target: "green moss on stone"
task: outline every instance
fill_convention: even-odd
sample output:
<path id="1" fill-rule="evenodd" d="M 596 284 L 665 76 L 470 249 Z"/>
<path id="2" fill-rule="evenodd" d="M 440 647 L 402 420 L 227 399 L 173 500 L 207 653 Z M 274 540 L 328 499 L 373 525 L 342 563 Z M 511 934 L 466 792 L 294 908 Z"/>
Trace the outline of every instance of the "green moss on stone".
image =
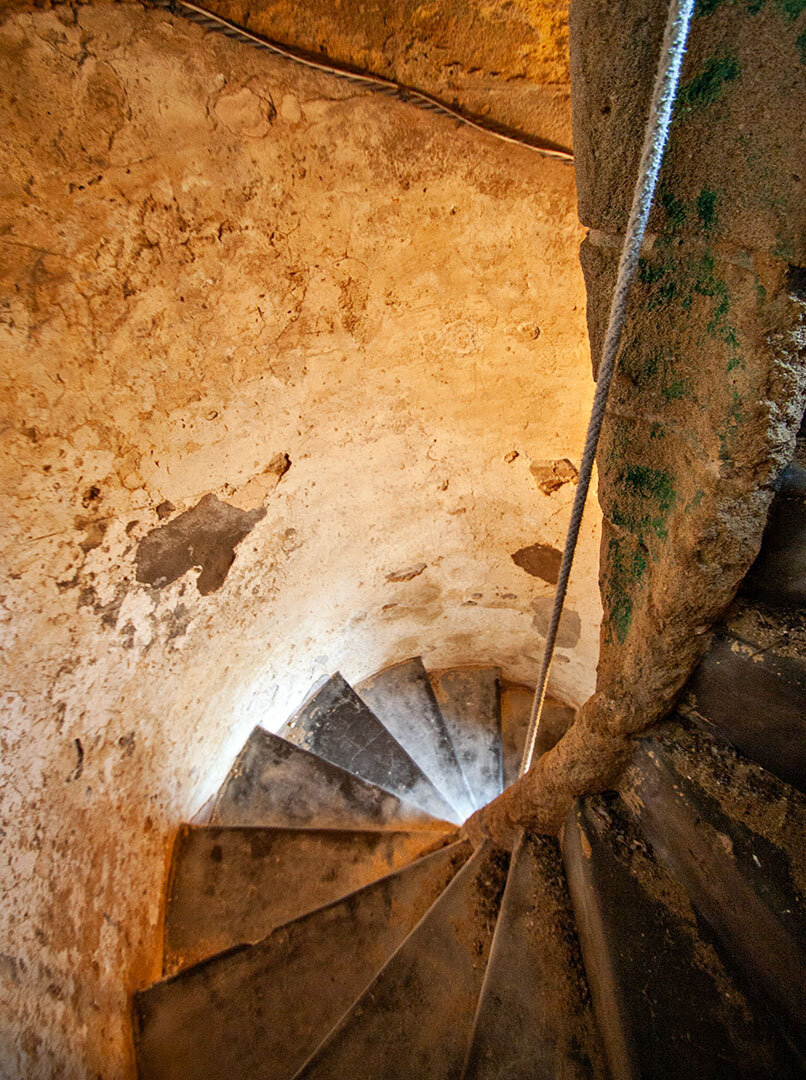
<path id="1" fill-rule="evenodd" d="M 679 378 L 671 381 L 661 388 L 661 395 L 669 402 L 693 397 L 691 390 L 691 380 L 687 378 Z"/>
<path id="2" fill-rule="evenodd" d="M 796 42 L 799 53 L 801 65 L 802 64 L 806 65 L 806 27 L 798 37 Z"/>
<path id="3" fill-rule="evenodd" d="M 794 21 L 806 8 L 806 0 L 775 0 L 775 6 L 783 17 L 788 21 Z M 736 6 L 736 0 L 697 0 L 696 7 L 696 15 L 703 17 L 711 15 L 727 2 L 732 7 Z M 754 16 L 760 13 L 766 5 L 767 0 L 748 0 L 746 6 L 748 15 Z"/>
<path id="4" fill-rule="evenodd" d="M 673 353 L 664 349 L 655 349 L 646 353 L 634 344 L 624 348 L 620 362 L 620 373 L 630 380 L 637 387 L 648 390 L 667 402 L 676 401 L 685 398 L 694 399 L 691 380 L 688 376 L 682 376 L 674 371 L 678 360 Z"/>
<path id="5" fill-rule="evenodd" d="M 700 193 L 696 201 L 696 207 L 698 216 L 706 233 L 711 233 L 717 224 L 716 204 L 718 197 L 717 192 L 707 189 L 703 189 Z"/>
<path id="6" fill-rule="evenodd" d="M 625 529 L 641 540 L 652 534 L 659 539 L 665 539 L 668 534 L 666 522 L 670 511 L 676 500 L 675 478 L 667 472 L 642 465 L 629 465 L 622 472 L 616 486 L 622 492 L 622 496 L 612 509 L 611 516 L 613 523 Z"/>
<path id="7" fill-rule="evenodd" d="M 697 0 L 695 11 L 697 16 L 708 16 L 714 13 L 726 0 Z"/>
<path id="8" fill-rule="evenodd" d="M 720 98 L 727 84 L 736 80 L 741 72 L 739 62 L 734 56 L 725 55 L 718 57 L 712 57 L 707 60 L 702 71 L 680 87 L 678 94 L 678 106 L 685 110 L 701 109 L 710 106 Z"/>
<path id="9" fill-rule="evenodd" d="M 622 480 L 626 487 L 634 494 L 644 498 L 656 500 L 660 511 L 666 515 L 675 501 L 675 489 L 674 476 L 663 470 L 659 470 L 643 465 L 629 465 L 622 474 Z"/>
<path id="10" fill-rule="evenodd" d="M 605 580 L 605 606 L 608 623 L 619 642 L 623 644 L 627 636 L 632 620 L 634 602 L 631 594 L 646 572 L 647 562 L 645 555 L 640 549 L 625 550 L 625 542 L 619 538 L 609 540 L 608 549 L 609 572 Z"/>
<path id="11" fill-rule="evenodd" d="M 660 193 L 660 201 L 666 213 L 672 232 L 684 227 L 687 216 L 687 211 L 684 203 L 675 196 L 672 192 L 667 189 Z"/>
<path id="12" fill-rule="evenodd" d="M 806 0 L 776 0 L 776 6 L 784 18 L 788 21 L 795 21 L 806 9 Z"/>

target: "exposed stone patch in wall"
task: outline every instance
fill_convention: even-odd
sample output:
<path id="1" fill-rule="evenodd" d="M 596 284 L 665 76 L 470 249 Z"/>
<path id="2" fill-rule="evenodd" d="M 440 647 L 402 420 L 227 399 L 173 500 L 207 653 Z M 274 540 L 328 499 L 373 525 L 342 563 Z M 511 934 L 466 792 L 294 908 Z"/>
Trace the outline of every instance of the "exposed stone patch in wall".
<path id="1" fill-rule="evenodd" d="M 235 558 L 235 548 L 266 514 L 265 508 L 244 512 L 221 501 L 213 495 L 206 495 L 190 510 L 148 532 L 139 543 L 136 555 L 136 581 L 162 588 L 175 581 L 192 568 L 199 567 L 200 571 L 196 581 L 198 592 L 202 595 L 208 595 L 221 587 Z"/>
<path id="2" fill-rule="evenodd" d="M 411 567 L 390 573 L 387 577 L 387 582 L 391 583 L 409 581 L 420 575 L 428 566 L 424 563 L 418 563 Z"/>
<path id="3" fill-rule="evenodd" d="M 512 560 L 515 564 L 533 577 L 537 577 L 550 584 L 556 584 L 562 559 L 562 552 L 556 548 L 543 544 L 537 543 L 520 549 L 511 555 Z"/>
<path id="4" fill-rule="evenodd" d="M 560 619 L 556 646 L 561 649 L 573 648 L 579 642 L 581 627 L 581 623 L 578 613 L 565 607 Z M 547 637 L 554 601 L 554 597 L 542 597 L 532 601 L 532 607 L 535 613 L 533 625 L 543 638 Z"/>
<path id="5" fill-rule="evenodd" d="M 570 483 L 576 484 L 578 480 L 578 469 L 567 459 L 544 462 L 531 462 L 530 467 L 531 473 L 540 491 L 545 495 L 549 495 L 558 490 L 565 484 Z"/>

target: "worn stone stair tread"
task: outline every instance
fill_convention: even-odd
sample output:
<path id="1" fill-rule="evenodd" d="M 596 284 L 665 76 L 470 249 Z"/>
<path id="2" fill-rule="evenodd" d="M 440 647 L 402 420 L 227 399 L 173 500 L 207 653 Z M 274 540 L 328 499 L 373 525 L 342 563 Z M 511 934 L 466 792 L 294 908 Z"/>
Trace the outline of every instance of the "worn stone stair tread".
<path id="1" fill-rule="evenodd" d="M 138 1075 L 143 1080 L 199 1080 L 203 1077 L 232 1077 L 241 1080 L 288 1080 L 362 992 L 472 853 L 468 841 L 459 841 L 421 858 L 410 865 L 279 928 L 257 944 L 238 947 L 196 965 L 135 995 L 133 1010 Z"/>
<path id="2" fill-rule="evenodd" d="M 535 689 L 513 683 L 501 682 L 501 718 L 503 757 L 503 775 L 504 787 L 508 786 L 517 779 L 525 743 Z M 574 720 L 575 712 L 574 708 L 547 696 L 544 705 L 536 745 L 536 758 L 553 748 Z"/>
<path id="3" fill-rule="evenodd" d="M 502 680 L 501 686 L 502 771 L 504 787 L 510 786 L 518 777 L 535 689 Z"/>
<path id="4" fill-rule="evenodd" d="M 428 778 L 340 674 L 336 673 L 311 695 L 278 732 L 281 737 L 412 803 L 437 818 L 459 823 L 462 818 L 437 790 Z"/>
<path id="5" fill-rule="evenodd" d="M 606 1080 L 598 1034 L 592 1012 L 559 845 L 552 836 L 523 835 L 514 852 L 481 993 L 463 1080 Z"/>
<path id="6" fill-rule="evenodd" d="M 459 1080 L 470 1036 L 473 1018 L 506 877 L 508 855 L 484 845 L 471 857 L 365 991 L 296 1076 L 308 1080 L 441 1080 Z"/>
<path id="7" fill-rule="evenodd" d="M 464 774 L 458 762 L 450 735 L 421 658 L 416 657 L 391 666 L 356 684 L 355 690 L 393 736 L 458 813 L 462 821 L 473 812 L 474 807 Z"/>
<path id="8" fill-rule="evenodd" d="M 786 614 L 738 605 L 741 617 L 736 616 L 717 630 L 713 642 L 689 681 L 679 710 L 700 726 L 730 743 L 784 781 L 806 792 L 806 655 L 803 651 L 804 633 L 802 616 L 794 620 Z"/>
<path id="9" fill-rule="evenodd" d="M 445 831 L 451 827 L 395 795 L 302 748 L 257 726 L 245 743 L 217 796 L 211 819 L 213 824 L 288 827 L 430 829 Z"/>
<path id="10" fill-rule="evenodd" d="M 164 973 L 170 974 L 234 945 L 261 940 L 274 928 L 343 896 L 449 842 L 453 834 L 428 831 L 290 829 L 229 826 L 182 827 L 174 848 L 164 923 Z"/>
<path id="11" fill-rule="evenodd" d="M 698 912 L 708 921 L 750 987 L 760 989 L 773 1004 L 774 1012 L 788 1037 L 806 1052 L 806 1019 L 803 1008 L 803 992 L 806 985 L 806 853 L 803 842 L 803 823 L 806 818 L 806 798 L 715 739 L 680 723 L 667 723 L 642 738 L 621 789 L 645 835 L 685 887 Z"/>
<path id="12" fill-rule="evenodd" d="M 801 1074 L 785 1043 L 751 1004 L 726 968 L 707 931 L 698 919 L 682 885 L 650 847 L 623 800 L 614 793 L 580 799 L 570 811 L 563 830 L 563 853 L 588 982 L 612 1080 L 757 1080 L 761 1077 L 792 1080 Z"/>
<path id="13" fill-rule="evenodd" d="M 496 667 L 466 667 L 430 673 L 430 681 L 471 794 L 474 809 L 481 807 L 503 791 L 500 696 L 500 669 Z"/>

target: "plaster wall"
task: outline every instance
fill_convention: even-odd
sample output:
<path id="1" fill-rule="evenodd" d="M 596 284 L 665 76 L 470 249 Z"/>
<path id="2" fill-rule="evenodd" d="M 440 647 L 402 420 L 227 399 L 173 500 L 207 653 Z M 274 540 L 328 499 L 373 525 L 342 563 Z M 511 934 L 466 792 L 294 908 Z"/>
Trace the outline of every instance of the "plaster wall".
<path id="1" fill-rule="evenodd" d="M 351 680 L 416 652 L 431 666 L 492 661 L 512 680 L 533 681 L 573 491 L 573 470 L 592 395 L 573 174 L 569 167 L 243 47 L 158 11 L 107 5 L 9 13 L 0 27 L 3 227 L 0 242 L 2 342 L 2 636 L 4 663 L 0 824 L 4 867 L 0 919 L 0 1077 L 130 1076 L 128 994 L 157 975 L 159 907 L 169 838 L 215 788 L 253 723 L 277 728 L 319 675 L 339 669 Z M 585 521 L 551 692 L 577 704 L 593 689 L 598 642 L 598 511 Z"/>

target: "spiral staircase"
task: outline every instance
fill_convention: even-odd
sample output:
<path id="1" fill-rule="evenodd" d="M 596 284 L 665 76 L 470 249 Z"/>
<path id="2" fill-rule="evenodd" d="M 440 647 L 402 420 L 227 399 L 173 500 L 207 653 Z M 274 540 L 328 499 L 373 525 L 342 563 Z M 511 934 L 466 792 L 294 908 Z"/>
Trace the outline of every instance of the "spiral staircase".
<path id="1" fill-rule="evenodd" d="M 523 833 L 512 854 L 485 843 L 474 851 L 460 824 L 514 778 L 528 714 L 528 694 L 487 666 L 428 673 L 419 658 L 390 667 L 353 688 L 338 673 L 317 687 L 277 735 L 255 728 L 217 796 L 207 821 L 182 827 L 176 841 L 164 910 L 164 979 L 134 996 L 132 1021 L 141 1080 L 343 1080 L 790 1080 L 804 1076 L 804 895 L 806 891 L 803 612 L 806 473 L 797 462 L 783 475 L 760 557 L 671 718 L 639 739 L 617 790 L 580 797 L 569 813 L 559 838 Z M 554 703 L 542 728 L 538 752 L 547 752 L 570 720 L 569 710 Z"/>

